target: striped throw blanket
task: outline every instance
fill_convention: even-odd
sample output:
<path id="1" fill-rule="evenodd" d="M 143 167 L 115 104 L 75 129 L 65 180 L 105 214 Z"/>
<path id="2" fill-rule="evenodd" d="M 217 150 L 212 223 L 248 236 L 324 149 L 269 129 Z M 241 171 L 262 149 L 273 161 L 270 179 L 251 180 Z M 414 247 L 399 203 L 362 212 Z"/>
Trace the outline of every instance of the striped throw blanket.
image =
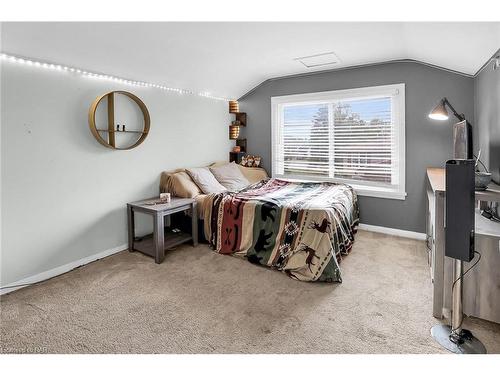
<path id="1" fill-rule="evenodd" d="M 349 185 L 330 183 L 302 183 L 286 181 L 278 179 L 268 179 L 256 183 L 237 193 L 227 192 L 212 195 L 207 198 L 205 214 L 205 235 L 214 251 L 223 254 L 231 254 L 246 257 L 250 262 L 275 268 L 298 280 L 309 281 L 342 282 L 339 261 L 351 250 L 357 225 L 359 213 L 356 194 Z"/>

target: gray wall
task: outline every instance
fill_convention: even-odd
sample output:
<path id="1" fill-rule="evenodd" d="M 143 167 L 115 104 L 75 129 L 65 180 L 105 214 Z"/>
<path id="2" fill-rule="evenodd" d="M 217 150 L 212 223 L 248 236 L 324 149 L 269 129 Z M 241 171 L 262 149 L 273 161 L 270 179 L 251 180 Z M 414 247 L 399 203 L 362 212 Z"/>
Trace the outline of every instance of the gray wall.
<path id="1" fill-rule="evenodd" d="M 475 77 L 475 110 L 474 137 L 478 140 L 478 144 L 482 151 L 481 159 L 487 165 L 491 172 L 493 180 L 500 184 L 500 70 L 493 70 L 493 62 L 491 62 Z"/>
<path id="2" fill-rule="evenodd" d="M 225 160 L 231 145 L 227 133 L 227 126 L 230 120 L 226 103 L 190 95 L 182 96 L 153 89 L 125 86 L 66 73 L 45 70 L 3 61 L 1 68 L 1 201 L 2 225 L 1 258 L 1 284 L 5 285 L 77 260 L 126 244 L 126 202 L 158 195 L 159 172 L 179 167 L 204 165 L 216 160 Z M 88 129 L 87 115 L 90 104 L 99 95 L 115 89 L 131 91 L 140 97 L 148 107 L 152 120 L 150 133 L 143 144 L 133 150 L 125 151 L 110 150 L 97 143 Z M 128 111 L 122 121 L 131 126 L 135 113 Z M 139 222 L 144 231 L 149 222 L 143 217 Z"/>
<path id="3" fill-rule="evenodd" d="M 430 166 L 439 167 L 452 155 L 452 119 L 444 123 L 430 120 L 427 115 L 440 98 L 446 96 L 455 107 L 473 122 L 474 108 L 474 82 L 471 78 L 421 64 L 410 62 L 398 62 L 315 74 L 299 77 L 289 77 L 268 81 L 249 94 L 240 99 L 240 109 L 248 113 L 248 125 L 241 133 L 248 138 L 248 152 L 263 156 L 263 165 L 270 173 L 271 163 L 271 114 L 270 97 L 274 96 L 402 83 L 406 83 L 406 186 L 407 196 L 405 201 L 360 196 L 361 223 L 425 233 L 425 207 L 426 203 L 425 190 L 425 169 Z"/>

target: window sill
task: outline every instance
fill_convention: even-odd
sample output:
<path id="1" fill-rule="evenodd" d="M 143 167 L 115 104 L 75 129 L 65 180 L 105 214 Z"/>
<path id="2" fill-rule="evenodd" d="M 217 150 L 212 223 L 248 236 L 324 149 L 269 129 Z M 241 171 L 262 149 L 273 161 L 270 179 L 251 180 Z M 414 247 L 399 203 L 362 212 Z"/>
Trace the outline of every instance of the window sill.
<path id="1" fill-rule="evenodd" d="M 339 181 L 328 179 L 320 180 L 316 180 L 302 179 L 290 177 L 280 176 L 272 176 L 275 178 L 296 182 L 329 182 L 342 183 L 351 186 L 355 191 L 357 195 L 362 196 L 378 198 L 400 200 L 405 200 L 408 193 L 393 190 L 386 188 L 382 187 L 357 185 L 344 181 Z"/>

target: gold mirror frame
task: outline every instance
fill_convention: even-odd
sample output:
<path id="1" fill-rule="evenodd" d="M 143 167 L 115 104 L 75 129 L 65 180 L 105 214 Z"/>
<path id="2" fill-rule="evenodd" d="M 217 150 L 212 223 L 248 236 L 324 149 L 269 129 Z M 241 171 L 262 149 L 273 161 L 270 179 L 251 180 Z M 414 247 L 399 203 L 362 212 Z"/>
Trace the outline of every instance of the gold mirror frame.
<path id="1" fill-rule="evenodd" d="M 148 135 L 150 128 L 150 116 L 146 106 L 139 98 L 130 92 L 122 91 L 111 91 L 96 98 L 89 110 L 88 118 L 90 130 L 93 135 L 99 143 L 109 148 L 117 150 L 128 150 L 136 147 L 142 143 Z M 116 131 L 114 121 L 114 94 L 119 94 L 127 96 L 131 99 L 138 105 L 142 112 L 144 120 L 143 129 L 142 131 L 125 131 L 123 132 L 141 134 L 138 140 L 130 146 L 122 148 L 116 147 L 115 140 L 115 133 L 122 133 L 122 131 Z M 97 129 L 96 124 L 96 111 L 102 100 L 107 97 L 108 109 L 107 108 L 108 118 L 108 129 Z M 106 132 L 108 135 L 108 142 L 101 136 L 99 132 Z"/>

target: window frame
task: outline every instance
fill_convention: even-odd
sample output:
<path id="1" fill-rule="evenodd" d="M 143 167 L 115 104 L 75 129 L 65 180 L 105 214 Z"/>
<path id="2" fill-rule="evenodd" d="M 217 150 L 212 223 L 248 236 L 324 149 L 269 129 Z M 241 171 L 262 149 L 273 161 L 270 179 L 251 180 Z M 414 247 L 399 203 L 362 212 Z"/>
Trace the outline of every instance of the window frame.
<path id="1" fill-rule="evenodd" d="M 365 87 L 350 89 L 318 92 L 271 97 L 271 139 L 272 177 L 294 181 L 324 181 L 345 183 L 351 185 L 359 195 L 373 197 L 392 199 L 405 200 L 407 195 L 406 191 L 405 158 L 405 148 L 405 83 Z M 279 145 L 276 138 L 280 136 L 284 106 L 329 103 L 340 100 L 377 98 L 383 96 L 390 96 L 392 101 L 391 105 L 392 115 L 395 124 L 394 128 L 396 144 L 396 152 L 400 165 L 395 169 L 399 182 L 394 189 L 371 181 L 365 181 L 346 179 L 334 177 L 320 177 L 308 178 L 302 175 L 283 175 L 277 174 L 277 155 Z"/>

